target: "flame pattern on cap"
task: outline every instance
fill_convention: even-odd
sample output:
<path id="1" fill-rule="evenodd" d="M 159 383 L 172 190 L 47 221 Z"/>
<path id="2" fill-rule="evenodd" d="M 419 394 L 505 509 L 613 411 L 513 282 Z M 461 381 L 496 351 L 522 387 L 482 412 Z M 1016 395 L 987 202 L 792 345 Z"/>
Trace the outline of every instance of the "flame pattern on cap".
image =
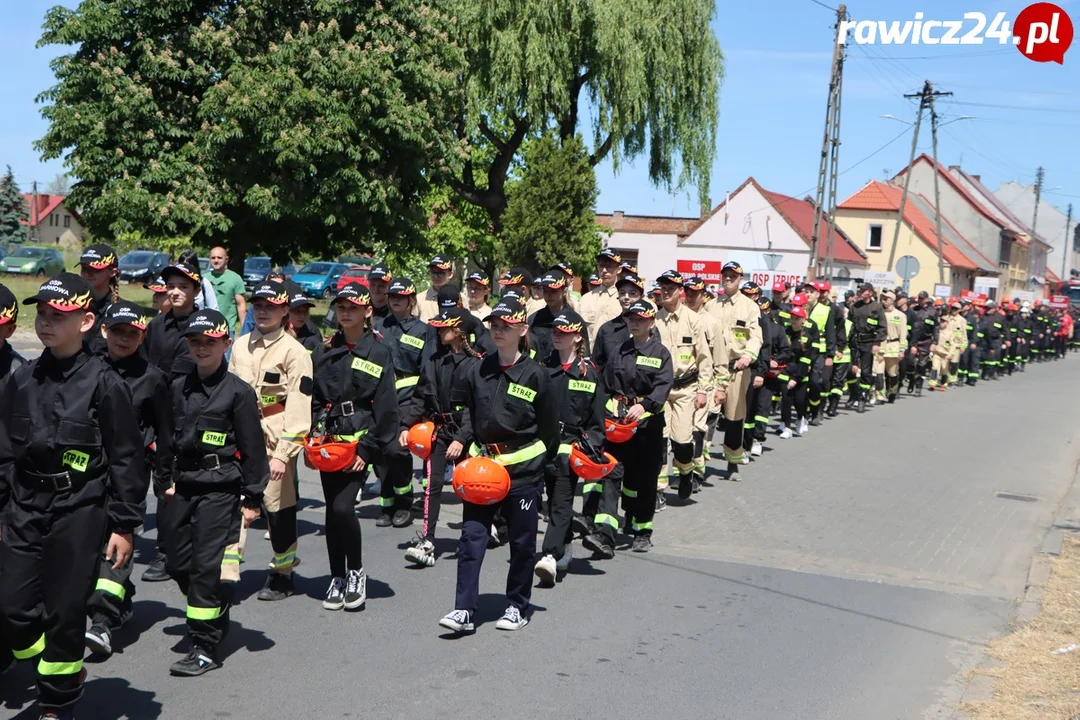
<path id="1" fill-rule="evenodd" d="M 46 301 L 46 304 L 55 309 L 63 311 L 72 311 L 82 309 L 84 310 L 89 308 L 91 304 L 91 294 L 88 290 L 87 293 L 77 294 L 65 299 L 54 299 Z"/>
<path id="2" fill-rule="evenodd" d="M 17 305 L 14 304 L 7 307 L 0 309 L 0 325 L 2 325 L 15 320 L 17 316 Z"/>
<path id="3" fill-rule="evenodd" d="M 519 285 L 524 284 L 524 277 L 520 274 L 510 276 L 508 271 L 500 280 L 500 285 Z"/>

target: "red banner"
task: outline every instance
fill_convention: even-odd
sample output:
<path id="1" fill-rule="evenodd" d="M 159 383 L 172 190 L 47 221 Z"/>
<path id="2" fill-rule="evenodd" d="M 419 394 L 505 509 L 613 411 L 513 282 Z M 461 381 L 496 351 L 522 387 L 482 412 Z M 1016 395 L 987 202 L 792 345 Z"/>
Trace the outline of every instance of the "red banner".
<path id="1" fill-rule="evenodd" d="M 968 290 L 962 290 L 960 294 L 961 299 L 970 301 L 974 305 L 978 307 L 984 307 L 988 298 L 985 293 L 976 292 Z"/>
<path id="2" fill-rule="evenodd" d="M 698 277 L 707 283 L 720 283 L 721 279 L 722 261 L 677 260 L 677 270 L 684 278 L 693 277 Z"/>
<path id="3" fill-rule="evenodd" d="M 1070 305 L 1068 296 L 1054 295 L 1050 299 L 1048 304 L 1050 308 L 1055 309 L 1063 309 L 1061 310 L 1069 309 Z"/>

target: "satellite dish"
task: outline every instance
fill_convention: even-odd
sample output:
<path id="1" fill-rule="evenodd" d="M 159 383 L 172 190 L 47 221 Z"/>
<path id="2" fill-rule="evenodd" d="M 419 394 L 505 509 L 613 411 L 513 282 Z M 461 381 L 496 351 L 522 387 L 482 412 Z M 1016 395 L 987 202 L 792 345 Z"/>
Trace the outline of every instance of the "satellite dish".
<path id="1" fill-rule="evenodd" d="M 921 269 L 918 259 L 913 256 L 908 255 L 900 258 L 896 265 L 896 271 L 899 276 L 907 281 L 917 276 Z"/>

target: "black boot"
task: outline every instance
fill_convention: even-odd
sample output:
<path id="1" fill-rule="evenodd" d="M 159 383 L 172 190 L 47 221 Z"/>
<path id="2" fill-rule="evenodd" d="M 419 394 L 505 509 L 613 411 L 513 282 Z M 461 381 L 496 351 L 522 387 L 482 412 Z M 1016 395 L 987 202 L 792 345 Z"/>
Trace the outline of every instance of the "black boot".
<path id="1" fill-rule="evenodd" d="M 830 396 L 826 413 L 830 417 L 836 417 L 838 414 L 838 409 L 840 398 L 840 396 L 834 393 Z"/>

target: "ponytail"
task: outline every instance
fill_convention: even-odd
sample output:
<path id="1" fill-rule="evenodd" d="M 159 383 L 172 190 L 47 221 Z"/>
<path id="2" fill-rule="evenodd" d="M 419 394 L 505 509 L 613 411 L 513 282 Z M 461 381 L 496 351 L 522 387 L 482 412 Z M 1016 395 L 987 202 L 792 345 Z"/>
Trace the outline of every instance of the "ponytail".
<path id="1" fill-rule="evenodd" d="M 457 332 L 462 344 L 462 350 L 467 355 L 474 358 L 480 358 L 484 356 L 474 348 L 469 340 L 468 333 L 458 328 Z"/>
<path id="2" fill-rule="evenodd" d="M 531 344 L 529 340 L 529 332 L 523 335 L 519 344 L 519 351 L 525 355 L 529 355 L 531 350 Z"/>
<path id="3" fill-rule="evenodd" d="M 579 374 L 584 378 L 588 372 L 589 363 L 585 355 L 584 350 L 585 341 L 579 332 L 579 337 L 574 349 L 578 359 Z"/>
<path id="4" fill-rule="evenodd" d="M 118 273 L 110 276 L 109 282 L 110 302 L 115 303 L 120 300 L 119 283 Z"/>

